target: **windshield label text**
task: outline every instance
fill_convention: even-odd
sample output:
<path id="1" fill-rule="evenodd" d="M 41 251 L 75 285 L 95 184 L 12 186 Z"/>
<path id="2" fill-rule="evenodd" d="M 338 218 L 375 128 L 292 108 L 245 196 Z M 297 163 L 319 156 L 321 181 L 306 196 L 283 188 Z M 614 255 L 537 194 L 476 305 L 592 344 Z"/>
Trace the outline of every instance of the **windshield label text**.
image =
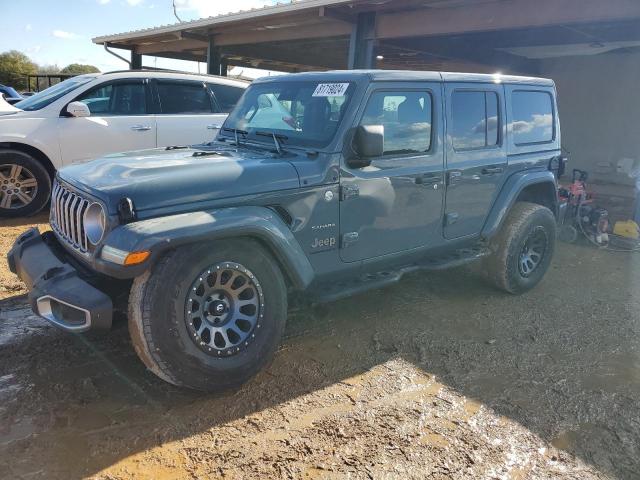
<path id="1" fill-rule="evenodd" d="M 316 88 L 313 94 L 313 97 L 333 97 L 344 96 L 349 85 L 348 83 L 326 83 L 324 84 L 319 84 Z"/>

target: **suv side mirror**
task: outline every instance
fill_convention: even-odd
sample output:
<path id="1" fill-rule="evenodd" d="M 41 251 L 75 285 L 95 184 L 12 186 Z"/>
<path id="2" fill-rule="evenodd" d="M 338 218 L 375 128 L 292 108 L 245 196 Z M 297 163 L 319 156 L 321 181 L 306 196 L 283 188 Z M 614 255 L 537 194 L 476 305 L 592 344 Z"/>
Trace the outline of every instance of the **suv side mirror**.
<path id="1" fill-rule="evenodd" d="M 352 168 L 361 168 L 370 165 L 372 158 L 382 156 L 384 152 L 384 125 L 359 125 L 356 130 L 353 139 L 353 148 L 357 156 L 348 160 L 347 164 Z"/>
<path id="2" fill-rule="evenodd" d="M 91 114 L 89 107 L 85 103 L 76 101 L 68 104 L 66 108 L 67 114 L 73 117 L 89 117 Z"/>

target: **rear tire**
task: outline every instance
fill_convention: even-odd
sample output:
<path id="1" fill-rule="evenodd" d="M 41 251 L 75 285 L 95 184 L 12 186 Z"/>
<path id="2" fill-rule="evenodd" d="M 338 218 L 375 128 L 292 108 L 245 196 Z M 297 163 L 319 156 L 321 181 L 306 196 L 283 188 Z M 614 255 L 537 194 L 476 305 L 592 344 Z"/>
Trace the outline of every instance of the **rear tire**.
<path id="1" fill-rule="evenodd" d="M 0 218 L 14 218 L 34 215 L 43 209 L 49 201 L 51 193 L 51 179 L 47 170 L 38 160 L 26 153 L 16 150 L 0 150 Z"/>
<path id="2" fill-rule="evenodd" d="M 524 293 L 537 285 L 546 273 L 551 262 L 555 248 L 556 236 L 556 221 L 552 212 L 546 207 L 536 204 L 525 202 L 518 202 L 511 209 L 500 232 L 492 241 L 490 247 L 492 252 L 483 262 L 484 269 L 489 279 L 496 287 L 509 293 L 516 294 Z"/>
<path id="3" fill-rule="evenodd" d="M 247 238 L 179 248 L 159 260 L 148 273 L 134 280 L 129 301 L 129 326 L 132 342 L 139 357 L 152 372 L 169 383 L 202 391 L 219 391 L 238 387 L 253 376 L 271 360 L 281 339 L 286 320 L 287 308 L 286 284 L 277 264 L 259 243 Z"/>

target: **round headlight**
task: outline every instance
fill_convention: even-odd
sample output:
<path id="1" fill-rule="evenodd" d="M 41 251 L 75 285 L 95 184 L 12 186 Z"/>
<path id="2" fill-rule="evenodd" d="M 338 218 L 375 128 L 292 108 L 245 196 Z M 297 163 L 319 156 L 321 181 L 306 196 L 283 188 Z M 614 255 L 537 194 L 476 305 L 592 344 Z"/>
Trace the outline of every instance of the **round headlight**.
<path id="1" fill-rule="evenodd" d="M 86 236 L 91 244 L 96 245 L 101 241 L 105 231 L 106 221 L 106 217 L 103 206 L 98 203 L 92 203 L 87 209 L 84 214 L 84 224 Z"/>

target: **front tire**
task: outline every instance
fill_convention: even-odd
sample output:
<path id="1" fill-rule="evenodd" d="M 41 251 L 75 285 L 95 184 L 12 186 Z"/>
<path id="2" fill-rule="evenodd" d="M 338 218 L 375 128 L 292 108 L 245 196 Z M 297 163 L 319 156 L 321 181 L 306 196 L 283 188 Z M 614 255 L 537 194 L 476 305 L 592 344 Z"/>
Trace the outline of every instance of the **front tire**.
<path id="1" fill-rule="evenodd" d="M 34 215 L 45 207 L 50 198 L 51 192 L 51 179 L 47 170 L 38 160 L 26 153 L 16 150 L 0 150 L 0 218 L 14 218 Z"/>
<path id="2" fill-rule="evenodd" d="M 525 202 L 518 202 L 511 209 L 500 232 L 492 241 L 490 247 L 492 252 L 483 262 L 484 269 L 489 279 L 496 287 L 509 293 L 516 294 L 524 293 L 534 287 L 541 281 L 549 267 L 555 250 L 556 234 L 556 221 L 552 212 L 546 207 L 536 204 Z"/>
<path id="3" fill-rule="evenodd" d="M 238 387 L 252 377 L 271 360 L 280 341 L 286 321 L 287 305 L 286 285 L 277 263 L 256 241 L 241 239 L 180 248 L 166 255 L 148 272 L 134 281 L 129 299 L 129 326 L 132 342 L 139 357 L 152 372 L 169 383 L 202 391 L 219 391 Z"/>

